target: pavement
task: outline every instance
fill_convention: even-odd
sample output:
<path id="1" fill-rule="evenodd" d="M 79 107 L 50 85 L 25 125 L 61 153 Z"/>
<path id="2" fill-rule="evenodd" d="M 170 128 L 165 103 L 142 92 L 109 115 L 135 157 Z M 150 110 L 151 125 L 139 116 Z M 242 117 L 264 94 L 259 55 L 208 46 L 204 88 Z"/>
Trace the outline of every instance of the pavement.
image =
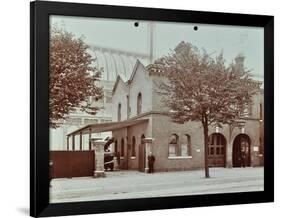
<path id="1" fill-rule="evenodd" d="M 263 167 L 252 168 L 252 167 L 246 168 L 210 168 L 210 178 L 204 178 L 204 170 L 183 171 L 175 172 L 161 172 L 152 174 L 148 174 L 136 171 L 120 171 L 106 172 L 106 178 L 81 177 L 69 179 L 55 179 L 51 181 L 50 196 L 50 203 L 70 202 L 89 201 L 101 200 L 124 199 L 158 197 L 169 196 L 192 195 L 204 194 L 223 193 L 258 191 L 262 191 L 264 187 L 264 171 Z"/>

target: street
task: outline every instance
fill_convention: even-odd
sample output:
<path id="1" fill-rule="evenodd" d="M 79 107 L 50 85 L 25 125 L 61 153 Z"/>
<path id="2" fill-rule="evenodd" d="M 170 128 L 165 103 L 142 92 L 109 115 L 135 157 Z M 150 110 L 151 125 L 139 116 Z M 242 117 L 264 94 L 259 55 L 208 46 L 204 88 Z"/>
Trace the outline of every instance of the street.
<path id="1" fill-rule="evenodd" d="M 119 199 L 142 198 L 152 197 L 171 196 L 188 195 L 237 192 L 258 191 L 262 191 L 264 185 L 263 178 L 264 172 L 262 167 L 254 168 L 250 167 L 248 168 L 210 168 L 210 174 L 211 178 L 208 179 L 204 178 L 204 171 L 202 170 L 171 172 L 164 172 L 152 174 L 147 174 L 136 171 L 122 171 L 106 172 L 106 178 L 100 178 L 84 177 L 68 179 L 55 179 L 51 181 L 52 186 L 50 189 L 50 203 L 70 202 L 102 200 Z"/>

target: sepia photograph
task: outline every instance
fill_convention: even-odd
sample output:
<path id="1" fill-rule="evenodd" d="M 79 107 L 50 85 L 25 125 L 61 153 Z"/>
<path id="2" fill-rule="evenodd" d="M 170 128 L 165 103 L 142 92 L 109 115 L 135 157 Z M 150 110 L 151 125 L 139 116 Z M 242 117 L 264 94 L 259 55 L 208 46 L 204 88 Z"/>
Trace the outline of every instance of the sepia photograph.
<path id="1" fill-rule="evenodd" d="M 49 202 L 55 203 L 162 197 L 264 191 L 264 145 L 264 109 L 264 27 L 254 27 L 155 21 L 51 15 L 49 31 Z"/>

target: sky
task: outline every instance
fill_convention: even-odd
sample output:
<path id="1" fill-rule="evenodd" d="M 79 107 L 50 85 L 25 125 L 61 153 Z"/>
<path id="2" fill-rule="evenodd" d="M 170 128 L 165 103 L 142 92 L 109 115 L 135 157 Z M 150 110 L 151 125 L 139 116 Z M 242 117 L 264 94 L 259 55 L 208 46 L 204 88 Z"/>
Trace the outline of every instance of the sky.
<path id="1" fill-rule="evenodd" d="M 155 59 L 167 54 L 176 47 L 176 45 L 182 41 L 189 42 L 200 49 L 203 48 L 210 54 L 217 55 L 222 51 L 227 64 L 231 63 L 237 55 L 242 53 L 245 57 L 245 67 L 250 70 L 255 78 L 263 81 L 264 70 L 264 41 L 263 28 L 259 27 L 254 27 L 215 25 L 188 23 L 162 22 L 153 22 L 154 30 L 154 47 Z M 129 20 L 81 17 L 62 16 L 52 15 L 50 20 L 51 25 L 55 23 L 73 34 L 77 37 L 83 36 L 87 44 L 118 49 L 147 54 L 149 53 L 149 42 L 148 25 L 149 21 L 144 21 L 138 20 L 139 26 L 135 28 L 134 24 L 137 20 Z M 197 32 L 192 28 L 198 26 Z"/>

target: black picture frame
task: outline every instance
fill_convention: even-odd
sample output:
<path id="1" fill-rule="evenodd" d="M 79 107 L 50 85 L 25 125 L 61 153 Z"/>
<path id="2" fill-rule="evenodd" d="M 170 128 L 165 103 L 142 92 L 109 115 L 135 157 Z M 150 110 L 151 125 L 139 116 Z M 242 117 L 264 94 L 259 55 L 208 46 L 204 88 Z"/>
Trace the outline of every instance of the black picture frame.
<path id="1" fill-rule="evenodd" d="M 116 212 L 179 208 L 222 205 L 270 202 L 274 201 L 274 117 L 273 113 L 274 93 L 274 17 L 270 16 L 224 13 L 191 11 L 183 10 L 158 9 L 135 7 L 112 6 L 88 4 L 54 2 L 36 1 L 30 3 L 30 81 L 30 97 L 31 101 L 30 106 L 30 144 L 30 215 L 35 217 L 40 216 L 50 216 Z M 48 73 L 49 29 L 49 15 L 62 15 L 107 18 L 180 22 L 245 26 L 264 27 L 264 97 L 265 123 L 264 138 L 266 146 L 264 152 L 264 191 L 237 193 L 216 194 L 170 197 L 163 197 L 140 199 L 112 200 L 90 202 L 62 203 L 49 204 L 49 131 L 48 108 Z"/>

